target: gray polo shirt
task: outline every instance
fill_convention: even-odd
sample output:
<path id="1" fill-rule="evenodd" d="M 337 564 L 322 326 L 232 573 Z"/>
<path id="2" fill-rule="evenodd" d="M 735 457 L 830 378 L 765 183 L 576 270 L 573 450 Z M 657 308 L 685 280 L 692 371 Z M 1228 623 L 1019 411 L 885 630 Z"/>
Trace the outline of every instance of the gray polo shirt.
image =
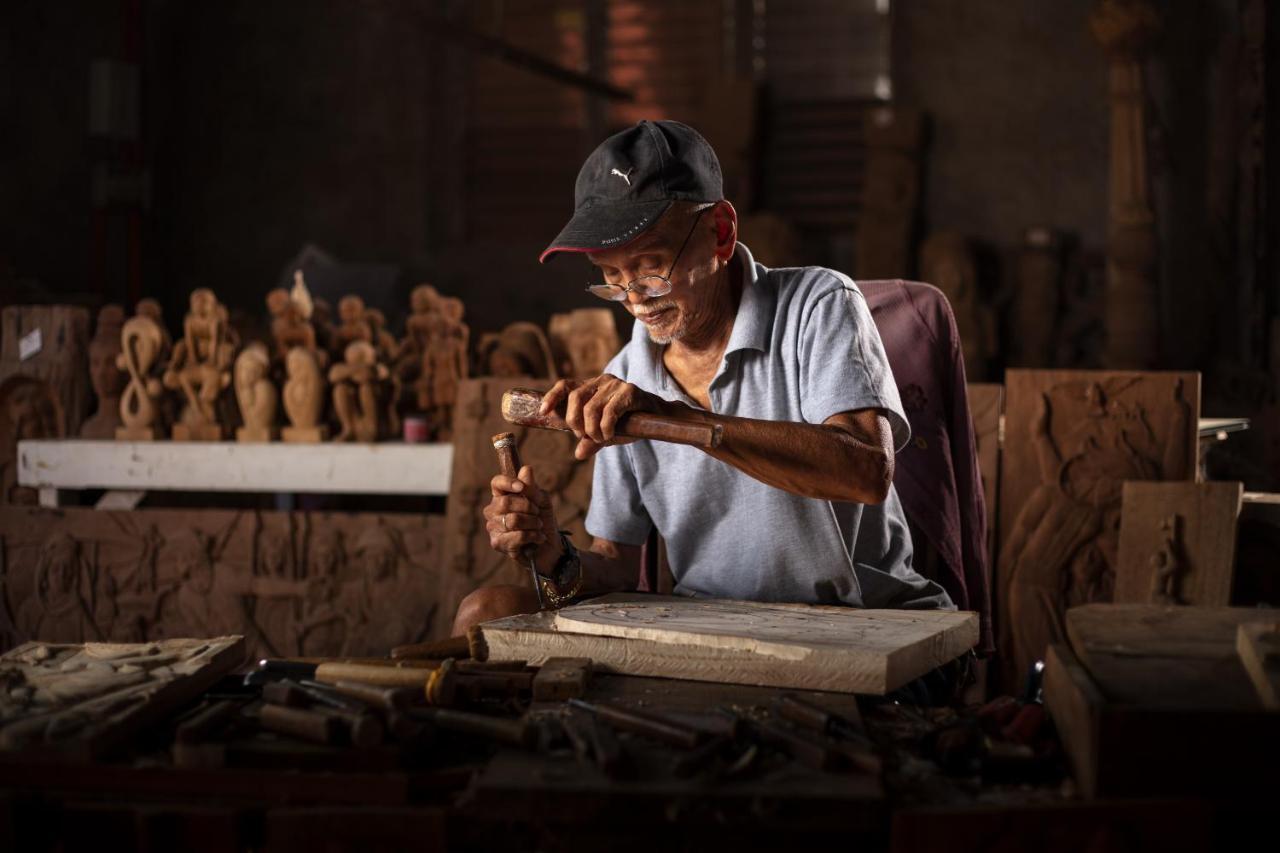
<path id="1" fill-rule="evenodd" d="M 662 442 L 639 441 L 599 451 L 586 527 L 592 536 L 630 545 L 641 545 L 655 526 L 665 541 L 677 593 L 746 600 L 840 604 L 873 608 L 953 608 L 944 589 L 913 571 L 911 539 L 896 490 L 880 505 L 822 501 L 796 496 L 758 481 L 696 449 Z M 897 451 L 906 444 L 910 432 L 883 346 L 862 293 L 848 276 L 819 267 L 770 269 L 756 263 L 741 242 L 736 251 L 747 278 L 724 359 L 708 390 L 713 412 L 742 417 L 819 424 L 838 413 L 874 407 L 887 411 Z M 697 406 L 669 375 L 643 323 L 635 322 L 632 338 L 605 370 L 660 397 Z"/>

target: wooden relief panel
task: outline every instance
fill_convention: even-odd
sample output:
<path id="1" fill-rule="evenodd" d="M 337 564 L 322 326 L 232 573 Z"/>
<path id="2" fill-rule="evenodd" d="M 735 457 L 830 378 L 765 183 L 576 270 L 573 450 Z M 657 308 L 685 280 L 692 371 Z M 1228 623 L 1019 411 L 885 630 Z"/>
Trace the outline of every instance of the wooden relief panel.
<path id="1" fill-rule="evenodd" d="M 490 548 L 481 512 L 492 496 L 489 484 L 499 465 L 490 437 L 501 432 L 514 432 L 522 461 L 534 469 L 537 482 L 552 493 L 559 526 L 570 533 L 575 544 L 584 551 L 592 542 L 584 527 L 591 492 L 593 461 L 581 462 L 572 456 L 576 441 L 571 433 L 525 428 L 510 424 L 502 418 L 500 405 L 503 392 L 515 386 L 546 391 L 553 383 L 547 380 L 490 377 L 461 383 L 455 420 L 453 467 L 446 520 L 446 553 L 448 566 L 455 572 L 468 577 L 473 587 L 499 583 L 528 584 L 528 574 L 505 557 Z"/>
<path id="2" fill-rule="evenodd" d="M 1005 433 L 1001 464 L 998 579 L 999 603 L 999 643 L 1006 689 L 1017 689 L 1031 664 L 1042 657 L 1048 644 L 1063 641 L 1063 613 L 1072 606 L 1113 600 L 1119 540 L 1122 484 L 1129 480 L 1190 480 L 1195 470 L 1196 436 L 1200 391 L 1197 373 L 1009 370 L 1006 376 Z"/>
<path id="3" fill-rule="evenodd" d="M 1131 482 L 1124 485 L 1115 599 L 1118 603 L 1215 606 L 1230 605 L 1237 533 L 1243 490 L 1240 482 L 1181 483 L 1153 483 Z"/>
<path id="4" fill-rule="evenodd" d="M 967 389 L 970 412 L 973 424 L 979 467 L 987 514 L 987 537 L 988 553 L 995 555 L 994 538 L 998 513 L 1000 444 L 1000 424 L 1004 395 L 1003 385 L 994 383 L 968 383 Z"/>
<path id="5" fill-rule="evenodd" d="M 92 643 L 63 645 L 28 643 L 0 657 L 0 751 L 23 749 L 24 757 L 53 755 L 86 759 L 98 757 L 140 729 L 158 722 L 168 713 L 195 698 L 243 662 L 245 648 L 240 636 L 200 639 L 181 639 L 139 644 Z"/>
<path id="6" fill-rule="evenodd" d="M 440 516 L 171 510 L 114 511 L 0 508 L 0 637 L 5 648 L 30 639 L 45 642 L 138 642 L 171 638 L 243 634 L 254 655 L 384 655 L 395 645 L 447 636 L 456 605 L 469 587 L 442 563 Z"/>
<path id="7" fill-rule="evenodd" d="M 76 433 L 88 414 L 90 399 L 88 350 L 90 317 L 87 309 L 69 306 L 9 306 L 0 317 L 0 504 L 36 504 L 36 490 L 18 486 L 16 479 L 17 442 L 26 439 L 65 437 Z"/>

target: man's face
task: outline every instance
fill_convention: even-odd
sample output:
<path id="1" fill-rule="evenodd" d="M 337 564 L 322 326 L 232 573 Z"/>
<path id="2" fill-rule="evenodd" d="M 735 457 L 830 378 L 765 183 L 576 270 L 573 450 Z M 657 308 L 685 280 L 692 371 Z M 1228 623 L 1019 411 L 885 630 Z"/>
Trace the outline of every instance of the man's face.
<path id="1" fill-rule="evenodd" d="M 664 345 L 683 337 L 692 325 L 705 321 L 712 308 L 711 274 L 715 271 L 713 211 L 708 210 L 700 217 L 686 209 L 674 209 L 669 211 L 647 232 L 628 245 L 617 249 L 590 253 L 588 257 L 605 283 L 626 286 L 639 277 L 647 275 L 665 275 L 671 280 L 672 290 L 664 296 L 649 298 L 633 290 L 623 304 L 627 311 L 646 325 L 650 338 L 656 343 Z M 693 233 L 681 254 L 680 249 L 692 227 Z M 671 269 L 678 252 L 678 265 Z"/>

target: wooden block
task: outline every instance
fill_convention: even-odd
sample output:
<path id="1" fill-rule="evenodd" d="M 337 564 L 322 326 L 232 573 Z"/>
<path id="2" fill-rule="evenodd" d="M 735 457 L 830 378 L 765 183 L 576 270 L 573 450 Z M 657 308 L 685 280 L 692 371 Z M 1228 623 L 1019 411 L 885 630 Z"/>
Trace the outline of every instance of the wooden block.
<path id="1" fill-rule="evenodd" d="M 1063 614 L 1074 605 L 1111 601 L 1115 580 L 1112 559 L 1118 548 L 1122 483 L 1132 480 L 1175 481 L 1195 478 L 1200 382 L 1198 373 L 1023 370 L 1006 372 L 1005 426 L 999 492 L 999 555 L 994 597 L 999 603 L 998 624 L 1003 684 L 1013 690 L 1050 643 L 1062 642 Z"/>
<path id="2" fill-rule="evenodd" d="M 1082 794 L 1093 797 L 1184 795 L 1255 795 L 1259 787 L 1269 787 L 1280 752 L 1280 716 L 1263 710 L 1234 651 L 1235 625 L 1259 619 L 1260 613 L 1249 609 L 1091 605 L 1068 611 L 1067 629 L 1073 645 L 1055 644 L 1047 652 L 1043 686 L 1045 704 L 1056 725 Z"/>
<path id="3" fill-rule="evenodd" d="M 967 388 L 978 458 L 979 468 L 987 511 L 987 540 L 989 553 L 994 554 L 994 538 L 996 525 L 999 491 L 1000 423 L 1004 394 L 1003 385 L 996 383 L 969 383 Z"/>
<path id="4" fill-rule="evenodd" d="M 583 696 L 590 676 L 592 661 L 587 658 L 549 658 L 534 677 L 532 685 L 532 697 L 534 701 L 561 701 L 571 698 L 579 698 Z"/>
<path id="5" fill-rule="evenodd" d="M 883 695 L 972 649 L 978 639 L 978 617 L 974 612 L 869 610 L 827 606 L 728 601 L 617 593 L 557 611 L 497 620 L 481 625 L 490 660 L 525 660 L 536 666 L 553 657 L 589 657 L 598 670 L 627 674 Z"/>
<path id="6" fill-rule="evenodd" d="M 236 434 L 236 438 L 237 442 L 248 443 L 263 443 L 275 441 L 278 437 L 278 432 L 275 428 L 246 427 L 237 427 Z"/>
<path id="7" fill-rule="evenodd" d="M 282 441 L 289 443 L 320 443 L 328 440 L 328 430 L 327 426 L 303 427 L 288 426 L 281 430 Z"/>
<path id="8" fill-rule="evenodd" d="M 1264 706 L 1271 711 L 1280 710 L 1280 622 L 1251 622 L 1238 625 L 1237 633 L 1237 652 Z"/>
<path id="9" fill-rule="evenodd" d="M 1145 605 L 1102 604 L 1073 608 L 1066 616 L 1066 631 L 1073 650 L 1111 701 L 1143 707 L 1209 711 L 1258 710 L 1262 707 L 1235 650 L 1238 624 L 1273 621 L 1275 616 L 1254 608 L 1165 607 Z"/>
<path id="10" fill-rule="evenodd" d="M 216 442 L 224 440 L 226 436 L 220 424 L 193 425 L 178 423 L 172 426 L 172 441 L 193 441 Z"/>
<path id="11" fill-rule="evenodd" d="M 1114 599 L 1117 603 L 1182 604 L 1225 607 L 1231 600 L 1237 528 L 1244 486 L 1239 482 L 1177 483 L 1126 482 L 1123 487 L 1122 513 Z"/>
<path id="12" fill-rule="evenodd" d="M 115 432 L 115 438 L 119 441 L 154 441 L 160 438 L 158 430 L 151 428 L 118 427 Z"/>

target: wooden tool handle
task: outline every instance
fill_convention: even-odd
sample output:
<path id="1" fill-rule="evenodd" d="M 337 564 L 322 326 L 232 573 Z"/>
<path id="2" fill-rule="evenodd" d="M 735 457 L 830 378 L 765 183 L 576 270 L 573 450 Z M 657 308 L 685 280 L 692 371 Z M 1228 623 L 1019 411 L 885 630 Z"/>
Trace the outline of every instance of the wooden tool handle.
<path id="1" fill-rule="evenodd" d="M 706 449 L 719 447 L 723 429 L 720 424 L 709 424 L 681 418 L 644 412 L 632 412 L 624 415 L 618 421 L 615 434 L 620 437 L 657 440 L 700 447 Z M 528 427 L 569 431 L 562 409 L 545 415 L 540 413 L 542 394 L 536 391 L 518 388 L 505 391 L 502 402 L 502 413 L 507 422 Z"/>
<path id="2" fill-rule="evenodd" d="M 336 717 L 308 710 L 267 704 L 262 707 L 259 718 L 262 728 L 281 734 L 285 734 L 316 743 L 327 744 L 335 743 L 341 731 L 341 723 Z"/>
<path id="3" fill-rule="evenodd" d="M 316 668 L 315 680 L 331 684 L 342 681 L 369 684 L 385 687 L 416 687 L 421 689 L 434 670 L 430 668 L 381 666 L 335 662 L 322 664 Z"/>

